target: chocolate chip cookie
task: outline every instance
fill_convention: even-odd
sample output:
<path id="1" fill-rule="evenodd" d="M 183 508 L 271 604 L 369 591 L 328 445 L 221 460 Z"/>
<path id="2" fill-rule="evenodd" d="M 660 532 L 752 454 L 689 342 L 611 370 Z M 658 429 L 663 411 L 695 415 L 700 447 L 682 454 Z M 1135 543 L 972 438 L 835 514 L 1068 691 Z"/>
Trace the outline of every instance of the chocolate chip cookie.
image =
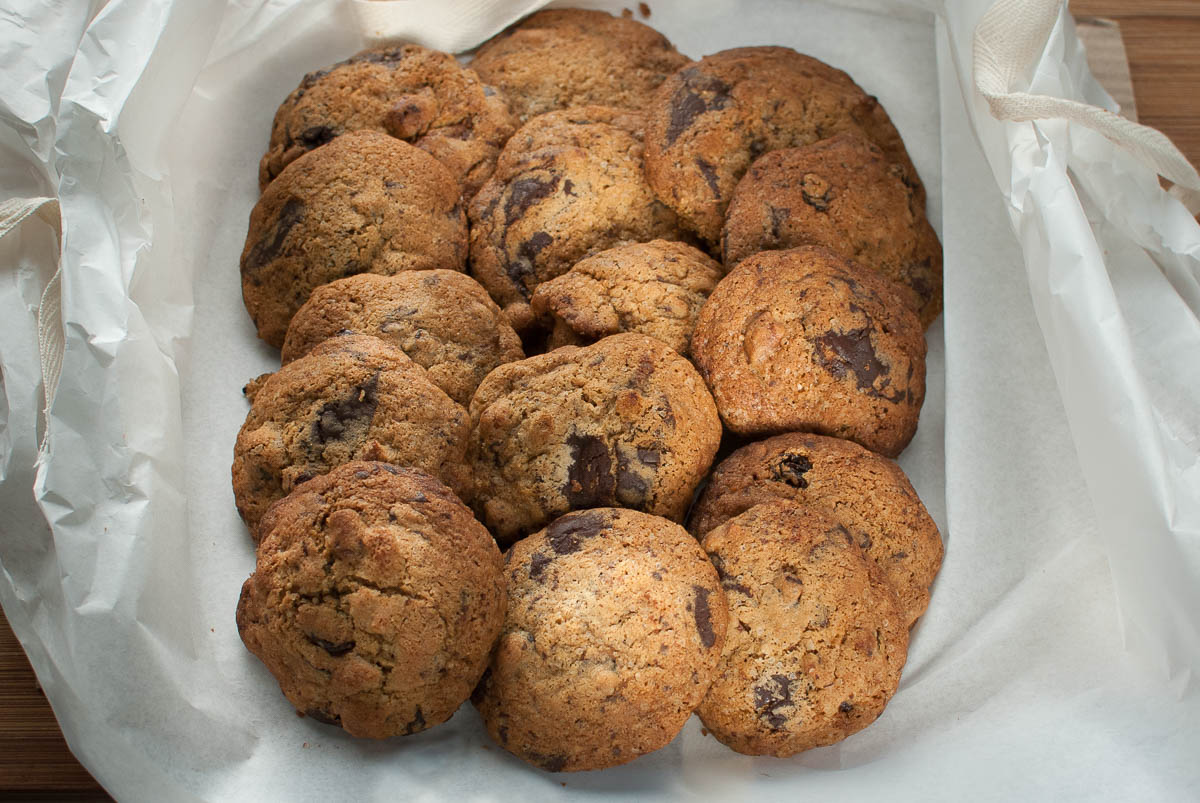
<path id="1" fill-rule="evenodd" d="M 698 545 L 682 528 L 661 518 L 621 509 L 597 509 L 566 514 L 541 531 L 515 544 L 506 556 L 509 602 L 500 639 L 484 677 L 472 698 L 491 736 L 503 747 L 533 765 L 554 772 L 598 769 L 622 764 L 670 743 L 705 695 L 720 658 L 727 624 L 726 601 L 715 571 Z"/>
<path id="2" fill-rule="evenodd" d="M 722 433 L 716 408 L 700 376 L 687 360 L 658 340 L 637 333 L 614 335 L 587 347 L 567 347 L 496 368 L 481 384 L 470 405 L 472 427 L 468 458 L 476 490 L 473 507 L 501 543 L 508 543 L 571 510 L 615 506 L 635 509 L 680 521 L 715 454 Z"/>
<path id="3" fill-rule="evenodd" d="M 234 495 L 239 512 L 254 533 L 259 520 L 273 502 L 291 492 L 300 483 L 354 460 L 374 460 L 420 468 L 440 479 L 461 495 L 466 489 L 464 457 L 469 426 L 466 411 L 429 380 L 424 370 L 397 348 L 374 337 L 350 334 L 327 340 L 307 355 L 248 386 L 252 406 L 236 440 L 232 470 Z"/>
<path id="4" fill-rule="evenodd" d="M 876 562 L 898 595 L 908 625 L 913 624 L 929 605 L 929 589 L 941 565 L 944 550 L 939 531 L 901 468 L 894 462 L 849 441 L 804 433 L 787 433 L 741 447 L 718 465 L 690 515 L 690 530 L 700 536 L 760 503 L 778 499 L 789 500 L 822 513 L 847 529 L 854 541 Z"/>
<path id="5" fill-rule="evenodd" d="M 847 74 L 817 60 L 784 47 L 749 47 L 722 51 L 683 67 L 660 85 L 647 109 L 646 173 L 655 194 L 678 214 L 683 224 L 711 245 L 719 242 L 726 208 L 737 183 L 753 161 L 768 151 L 810 144 L 842 132 L 859 132 L 880 147 L 888 160 L 900 166 L 904 180 L 911 183 L 924 203 L 923 189 L 899 135 L 879 102 L 864 92 Z"/>
<path id="6" fill-rule="evenodd" d="M 889 162 L 881 150 L 858 134 L 843 134 L 806 147 L 773 151 L 756 160 L 734 190 L 726 216 L 723 238 L 723 259 L 729 266 L 756 252 L 807 245 L 822 245 L 891 279 L 912 296 L 911 302 L 926 327 L 942 309 L 942 252 L 939 240 L 927 218 L 914 186 L 904 183 L 900 166 Z"/>
<path id="7" fill-rule="evenodd" d="M 356 273 L 394 274 L 406 270 L 465 269 L 467 231 L 457 183 L 442 164 L 421 150 L 380 132 L 362 131 L 347 134 L 293 161 L 267 189 L 252 210 L 241 266 L 243 299 L 261 338 L 277 348 L 282 345 L 290 319 L 317 286 Z"/>
<path id="8" fill-rule="evenodd" d="M 296 710 L 322 722 L 339 725 L 354 736 L 381 738 L 418 732 L 447 720 L 466 699 L 484 671 L 505 617 L 506 598 L 502 559 L 493 539 L 449 489 L 422 471 L 376 462 L 353 462 L 303 484 L 271 508 L 261 521 L 256 569 L 243 586 L 237 609 L 238 630 L 247 648 L 262 660 Z"/>
<path id="9" fill-rule="evenodd" d="M 707 534 L 702 545 L 717 569 L 729 603 L 729 626 L 719 671 L 697 713 L 713 736 L 739 753 L 782 757 L 839 741 L 874 722 L 895 692 L 907 654 L 908 630 L 897 598 L 877 566 L 856 546 L 845 530 L 816 511 L 780 501 L 758 505 Z"/>
<path id="10" fill-rule="evenodd" d="M 456 401 L 466 407 L 480 381 L 496 366 L 524 358 L 520 339 L 485 290 L 466 274 L 443 270 L 432 270 L 385 276 L 363 273 L 318 287 L 290 323 L 282 351 L 282 362 L 288 363 L 305 354 L 321 342 L 344 331 L 373 335 L 398 347 L 426 370 L 430 379 Z"/>
<path id="11" fill-rule="evenodd" d="M 675 215 L 656 199 L 643 175 L 642 116 L 634 111 L 592 106 L 540 115 L 522 127 L 506 144 L 494 174 L 469 204 L 471 272 L 507 313 L 514 327 L 522 332 L 534 323 L 528 300 L 538 284 L 566 272 L 582 258 L 622 243 L 648 241 L 658 238 L 679 239 Z"/>
<path id="12" fill-rule="evenodd" d="M 585 105 L 604 105 L 625 108 L 641 108 L 666 77 L 688 62 L 661 33 L 637 21 L 614 17 L 602 11 L 578 9 L 542 10 L 520 21 L 482 45 L 470 65 L 483 80 L 501 89 L 522 121 L 550 111 Z"/>
<path id="13" fill-rule="evenodd" d="M 618 246 L 582 260 L 565 274 L 538 285 L 530 301 L 534 315 L 552 320 L 554 325 L 548 341 L 550 349 L 565 345 L 583 345 L 619 332 L 639 332 L 660 340 L 685 356 L 689 353 L 691 334 L 701 306 L 722 276 L 721 265 L 696 249 L 684 243 L 657 240 L 650 242 Z"/>
<path id="14" fill-rule="evenodd" d="M 820 246 L 762 252 L 745 259 L 719 283 L 700 312 L 692 342 L 693 357 L 713 393 L 725 424 L 737 434 L 750 435 L 802 430 L 849 439 L 891 458 L 899 454 L 913 437 L 924 398 L 926 345 L 921 324 L 892 282 Z"/>
<path id="15" fill-rule="evenodd" d="M 517 125 L 503 94 L 482 82 L 474 71 L 460 65 L 452 55 L 411 44 L 366 49 L 345 61 L 306 75 L 299 87 L 288 96 L 275 115 L 268 151 L 261 160 L 259 171 L 260 189 L 264 189 L 293 160 L 345 133 L 358 130 L 373 130 L 392 135 L 428 152 L 446 166 L 467 199 L 472 196 L 491 173 L 500 150 Z"/>

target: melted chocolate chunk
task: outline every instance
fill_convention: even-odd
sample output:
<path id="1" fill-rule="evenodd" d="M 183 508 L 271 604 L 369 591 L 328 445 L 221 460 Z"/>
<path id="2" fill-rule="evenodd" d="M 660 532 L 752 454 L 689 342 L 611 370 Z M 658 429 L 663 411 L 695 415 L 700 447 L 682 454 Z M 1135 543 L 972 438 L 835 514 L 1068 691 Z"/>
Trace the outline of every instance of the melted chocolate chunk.
<path id="1" fill-rule="evenodd" d="M 803 489 L 808 488 L 809 482 L 803 475 L 813 468 L 813 464 L 807 456 L 797 453 L 786 453 L 771 465 L 771 480 L 784 483 L 794 488 Z"/>
<path id="2" fill-rule="evenodd" d="M 337 657 L 344 655 L 354 649 L 355 645 L 355 640 L 350 640 L 345 642 L 335 643 L 317 637 L 310 634 L 306 634 L 307 640 L 314 645 L 324 650 L 332 656 Z"/>
<path id="3" fill-rule="evenodd" d="M 609 445 L 603 439 L 590 435 L 573 434 L 566 440 L 571 453 L 571 462 L 568 468 L 568 476 L 564 494 L 572 508 L 587 508 L 612 504 L 615 499 L 615 483 Z"/>
<path id="4" fill-rule="evenodd" d="M 716 641 L 715 633 L 712 626 L 711 613 L 708 600 L 710 593 L 708 589 L 698 586 L 692 586 L 695 594 L 694 615 L 697 629 L 704 647 L 709 648 L 713 647 Z"/>
<path id="5" fill-rule="evenodd" d="M 285 239 L 292 228 L 304 220 L 305 214 L 305 205 L 301 200 L 293 198 L 286 201 L 279 213 L 269 236 L 258 241 L 243 260 L 243 270 L 251 272 L 256 271 L 269 262 L 273 260 L 281 253 Z"/>
<path id="6" fill-rule="evenodd" d="M 731 89 L 730 85 L 701 71 L 698 67 L 691 67 L 679 72 L 682 84 L 676 91 L 669 102 L 671 112 L 666 134 L 666 146 L 671 147 L 681 134 L 693 125 L 697 117 L 708 112 L 726 108 L 731 100 L 729 93 Z"/>
<path id="7" fill-rule="evenodd" d="M 509 189 L 509 194 L 504 206 L 505 220 L 506 227 L 511 225 L 522 216 L 532 205 L 554 194 L 558 189 L 560 178 L 556 176 L 548 182 L 537 178 L 524 178 L 513 181 Z"/>
<path id="8" fill-rule="evenodd" d="M 870 396 L 897 403 L 905 397 L 902 391 L 888 393 L 890 369 L 881 362 L 871 343 L 869 326 L 844 333 L 831 331 L 815 339 L 814 357 L 834 378 L 842 379 L 848 372 L 854 375 L 857 389 Z M 884 379 L 877 389 L 875 380 Z"/>
<path id="9" fill-rule="evenodd" d="M 785 675 L 779 674 L 773 674 L 767 682 L 754 688 L 754 703 L 759 716 L 773 729 L 779 729 L 786 723 L 787 717 L 779 713 L 778 709 L 793 705 L 791 694 L 791 679 Z"/>
<path id="10" fill-rule="evenodd" d="M 552 557 L 540 552 L 535 552 L 531 557 L 529 573 L 529 577 L 536 581 L 540 581 L 545 568 L 553 559 Z"/>
<path id="11" fill-rule="evenodd" d="M 419 705 L 415 711 L 415 715 L 412 721 L 407 724 L 405 731 L 405 735 L 410 735 L 426 728 L 426 721 Z"/>
<path id="12" fill-rule="evenodd" d="M 805 174 L 801 186 L 802 201 L 819 212 L 827 212 L 833 197 L 833 190 L 824 179 L 814 174 Z"/>
<path id="13" fill-rule="evenodd" d="M 321 709 L 310 709 L 305 712 L 305 715 L 319 722 L 326 724 L 340 726 L 341 722 L 340 716 L 331 714 Z"/>
<path id="14" fill-rule="evenodd" d="M 312 150 L 333 140 L 339 134 L 331 126 L 324 125 L 307 128 L 297 136 L 296 141 L 308 150 Z"/>
<path id="15" fill-rule="evenodd" d="M 701 172 L 714 195 L 719 197 L 720 193 L 718 180 L 715 169 L 712 164 L 702 158 L 698 157 L 694 161 Z"/>
<path id="16" fill-rule="evenodd" d="M 349 432 L 360 428 L 365 431 L 373 419 L 378 403 L 377 392 L 380 372 L 376 371 L 369 379 L 353 388 L 351 394 L 345 398 L 325 403 L 318 412 L 317 418 L 312 427 L 312 436 L 319 443 L 323 444 L 345 438 Z"/>
<path id="17" fill-rule="evenodd" d="M 587 511 L 561 517 L 546 528 L 548 544 L 557 555 L 569 554 L 580 550 L 582 539 L 596 536 L 610 526 L 604 513 L 597 511 Z"/>

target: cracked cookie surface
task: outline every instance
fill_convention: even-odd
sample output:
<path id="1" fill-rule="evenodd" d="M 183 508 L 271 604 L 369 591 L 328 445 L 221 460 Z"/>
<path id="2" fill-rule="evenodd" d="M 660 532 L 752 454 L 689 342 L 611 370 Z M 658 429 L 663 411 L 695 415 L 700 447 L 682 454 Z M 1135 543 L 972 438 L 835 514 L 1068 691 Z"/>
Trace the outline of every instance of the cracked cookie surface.
<path id="1" fill-rule="evenodd" d="M 462 189 L 463 197 L 469 199 L 492 172 L 501 147 L 517 126 L 503 95 L 481 81 L 474 71 L 459 64 L 453 55 L 412 44 L 367 49 L 342 62 L 306 75 L 299 87 L 286 98 L 275 114 L 268 150 L 260 162 L 259 183 L 262 190 L 295 159 L 345 133 L 358 130 L 373 130 L 389 134 L 425 150 L 445 166 Z"/>
<path id="2" fill-rule="evenodd" d="M 926 327 L 936 318 L 942 307 L 942 249 L 914 186 L 904 183 L 902 169 L 888 161 L 879 148 L 857 134 L 843 134 L 803 148 L 771 151 L 754 162 L 735 188 L 726 215 L 722 249 L 724 262 L 731 266 L 753 253 L 809 245 L 822 245 L 887 277 L 912 295 L 911 304 Z"/>
<path id="3" fill-rule="evenodd" d="M 849 441 L 805 433 L 788 433 L 740 447 L 714 469 L 707 485 L 690 513 L 690 529 L 699 537 L 758 504 L 783 498 L 820 512 L 846 528 L 853 539 L 880 568 L 898 595 L 909 627 L 926 611 L 930 597 L 930 587 L 941 565 L 944 549 L 939 531 L 902 469 L 895 462 Z"/>
<path id="4" fill-rule="evenodd" d="M 244 302 L 261 338 L 277 348 L 282 345 L 289 321 L 317 286 L 354 274 L 369 273 L 389 275 L 408 270 L 448 269 L 464 271 L 467 249 L 466 219 L 456 182 L 442 164 L 421 150 L 380 132 L 360 131 L 344 135 L 292 162 L 263 194 L 251 212 L 247 237 L 240 264 Z"/>
<path id="5" fill-rule="evenodd" d="M 474 508 L 501 543 L 508 543 L 571 510 L 614 506 L 635 509 L 680 521 L 715 455 L 722 432 L 716 408 L 699 374 L 687 360 L 659 341 L 640 334 L 613 335 L 587 347 L 568 347 L 498 367 L 481 384 L 470 405 L 472 428 L 467 459 L 475 486 Z"/>
<path id="6" fill-rule="evenodd" d="M 721 277 L 721 266 L 702 252 L 684 243 L 657 240 L 647 243 L 635 243 L 612 248 L 578 262 L 566 273 L 537 286 L 531 301 L 534 316 L 553 319 L 553 328 L 548 341 L 550 350 L 565 345 L 585 345 L 607 336 L 623 332 L 637 332 L 659 339 L 683 355 L 689 354 L 691 337 L 700 308 Z"/>
<path id="7" fill-rule="evenodd" d="M 727 620 L 726 603 L 714 569 L 695 540 L 680 527 L 662 518 L 622 509 L 595 509 L 568 514 L 513 546 L 504 560 L 510 597 L 503 629 L 488 669 L 472 698 L 493 740 L 522 759 L 549 772 L 587 770 L 620 765 L 670 743 L 706 693 L 720 658 Z"/>
<path id="8" fill-rule="evenodd" d="M 582 105 L 606 105 L 627 108 L 641 108 L 660 84 L 677 69 L 688 62 L 661 33 L 637 21 L 615 17 L 603 11 L 576 9 L 554 9 L 536 12 L 481 45 L 470 65 L 485 81 L 501 89 L 522 121 L 547 112 Z"/>
<path id="9" fill-rule="evenodd" d="M 471 272 L 502 307 L 515 328 L 522 332 L 534 324 L 528 301 L 539 283 L 565 273 L 583 258 L 619 244 L 680 237 L 675 215 L 655 198 L 643 174 L 642 115 L 635 111 L 597 106 L 589 106 L 544 114 L 529 121 L 506 144 L 494 174 L 469 204 Z"/>
<path id="10" fill-rule="evenodd" d="M 339 725 L 354 736 L 380 738 L 417 732 L 447 720 L 468 696 L 487 666 L 488 656 L 503 623 L 506 600 L 502 559 L 493 539 L 449 489 L 422 471 L 375 462 L 354 462 L 303 484 L 262 517 L 256 570 L 244 584 L 237 608 L 237 625 L 244 643 L 268 668 L 295 709 L 319 721 Z"/>
<path id="11" fill-rule="evenodd" d="M 908 630 L 895 593 L 878 568 L 836 523 L 816 512 L 781 500 L 758 505 L 707 534 L 702 544 L 717 569 L 729 604 L 729 623 L 720 668 L 697 713 L 715 738 L 738 752 L 782 757 L 842 740 L 876 720 L 896 690 L 907 655 Z"/>
<path id="12" fill-rule="evenodd" d="M 890 161 L 899 165 L 924 199 L 924 191 L 898 133 L 878 101 L 864 92 L 847 74 L 813 58 L 784 47 L 748 47 L 722 51 L 682 67 L 659 87 L 647 109 L 645 171 L 656 194 L 680 216 L 681 222 L 712 246 L 718 243 L 727 205 L 738 181 L 756 158 L 770 150 L 807 145 L 845 131 L 860 132 L 880 147 Z"/>
<path id="13" fill-rule="evenodd" d="M 469 425 L 466 411 L 429 380 L 425 371 L 398 349 L 374 337 L 350 334 L 327 340 L 305 356 L 247 385 L 252 406 L 236 440 L 232 470 L 233 488 L 239 512 L 255 535 L 257 522 L 271 504 L 292 491 L 297 484 L 354 460 L 374 460 L 419 468 L 435 476 L 461 495 L 467 483 L 464 461 Z"/>
<path id="14" fill-rule="evenodd" d="M 801 430 L 849 439 L 891 458 L 899 454 L 913 437 L 924 398 L 926 342 L 920 322 L 891 281 L 822 247 L 761 252 L 744 260 L 719 283 L 700 312 L 692 342 L 693 357 L 713 393 L 725 425 L 738 434 L 749 435 Z"/>
<path id="15" fill-rule="evenodd" d="M 284 365 L 305 354 L 321 342 L 345 331 L 373 336 L 397 346 L 415 362 L 425 368 L 431 380 L 457 402 L 466 406 L 479 383 L 495 366 L 524 358 L 520 339 L 482 286 L 465 274 L 443 269 L 387 275 L 361 274 L 318 287 L 290 322 L 281 355 Z"/>

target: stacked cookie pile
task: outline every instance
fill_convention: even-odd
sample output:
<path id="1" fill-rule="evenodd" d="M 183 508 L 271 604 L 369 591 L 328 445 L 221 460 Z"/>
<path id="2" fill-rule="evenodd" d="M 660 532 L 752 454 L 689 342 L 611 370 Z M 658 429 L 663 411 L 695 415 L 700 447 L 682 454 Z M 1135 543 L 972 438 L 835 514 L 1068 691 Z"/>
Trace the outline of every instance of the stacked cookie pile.
<path id="1" fill-rule="evenodd" d="M 412 45 L 374 49 L 307 76 L 277 111 L 241 265 L 245 304 L 263 339 L 282 349 L 282 368 L 245 386 L 252 406 L 234 447 L 233 482 L 237 507 L 257 543 L 257 565 L 238 602 L 238 630 L 300 712 L 367 738 L 413 733 L 445 721 L 470 696 L 494 741 L 529 763 L 554 772 L 620 765 L 669 743 L 694 711 L 718 740 L 743 753 L 783 756 L 840 740 L 875 721 L 898 686 L 911 627 L 926 608 L 943 549 L 939 532 L 894 459 L 913 437 L 924 396 L 925 327 L 940 313 L 941 249 L 924 215 L 924 189 L 886 112 L 844 73 L 785 47 L 738 48 L 691 62 L 648 26 L 597 11 L 539 11 L 483 45 L 467 68 L 448 55 Z"/>

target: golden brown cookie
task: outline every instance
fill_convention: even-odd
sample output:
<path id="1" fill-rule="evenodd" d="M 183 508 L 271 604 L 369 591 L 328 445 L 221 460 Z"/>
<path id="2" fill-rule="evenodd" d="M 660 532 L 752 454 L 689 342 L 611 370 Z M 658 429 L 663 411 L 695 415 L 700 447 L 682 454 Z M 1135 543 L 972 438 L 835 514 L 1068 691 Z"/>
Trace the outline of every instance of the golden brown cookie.
<path id="1" fill-rule="evenodd" d="M 425 150 L 446 166 L 468 200 L 492 172 L 501 147 L 517 126 L 503 95 L 481 81 L 474 71 L 460 65 L 452 55 L 411 44 L 366 49 L 345 61 L 306 75 L 299 87 L 290 94 L 275 114 L 269 147 L 259 166 L 259 183 L 262 190 L 293 160 L 345 133 L 358 130 L 372 130 L 387 133 Z"/>
<path id="2" fill-rule="evenodd" d="M 482 44 L 470 65 L 482 79 L 502 90 L 522 122 L 545 112 L 587 105 L 603 105 L 624 108 L 641 108 L 666 77 L 688 62 L 663 35 L 642 23 L 617 17 L 601 11 L 568 8 L 538 11 Z"/>
<path id="3" fill-rule="evenodd" d="M 596 509 L 568 514 L 513 546 L 504 559 L 510 598 L 502 632 L 488 669 L 472 698 L 493 740 L 522 759 L 548 771 L 576 771 L 617 766 L 670 743 L 705 695 L 720 658 L 727 623 L 726 602 L 715 571 L 698 545 L 682 528 L 661 518 L 621 509 Z"/>
<path id="4" fill-rule="evenodd" d="M 684 243 L 656 240 L 615 247 L 580 261 L 567 273 L 538 285 L 530 302 L 534 315 L 552 320 L 554 325 L 547 345 L 552 349 L 564 345 L 583 345 L 619 332 L 639 332 L 660 340 L 685 356 L 689 353 L 691 334 L 701 306 L 722 275 L 721 265 L 696 249 Z"/>
<path id="5" fill-rule="evenodd" d="M 753 161 L 770 150 L 807 145 L 842 132 L 860 132 L 881 148 L 888 160 L 902 167 L 902 174 L 924 198 L 922 187 L 897 131 L 878 101 L 864 92 L 848 75 L 818 60 L 783 47 L 749 47 L 722 51 L 683 67 L 660 86 L 646 110 L 646 173 L 655 194 L 678 214 L 682 223 L 711 245 L 719 242 L 726 208 L 737 183 Z"/>
<path id="6" fill-rule="evenodd" d="M 472 430 L 468 458 L 476 491 L 473 506 L 501 543 L 507 543 L 571 510 L 619 505 L 680 521 L 715 454 L 722 433 L 716 408 L 700 376 L 687 360 L 658 340 L 631 333 L 611 336 L 587 347 L 567 347 L 496 368 L 481 384 L 471 403 Z"/>
<path id="7" fill-rule="evenodd" d="M 290 318 L 308 298 L 313 289 L 332 280 L 359 273 L 394 274 L 406 270 L 465 269 L 467 230 L 457 185 L 445 167 L 423 151 L 379 132 L 362 131 L 347 134 L 291 163 L 265 191 L 251 212 L 247 238 L 241 259 L 243 299 L 261 338 L 277 348 L 282 345 Z"/>
<path id="8" fill-rule="evenodd" d="M 723 260 L 731 266 L 755 252 L 819 244 L 884 275 L 912 295 L 911 302 L 926 328 L 936 317 L 942 305 L 942 248 L 913 186 L 904 183 L 900 166 L 889 162 L 879 148 L 857 134 L 843 134 L 806 147 L 773 151 L 756 160 L 735 188 L 728 208 L 723 235 Z"/>
<path id="9" fill-rule="evenodd" d="M 689 527 L 698 537 L 760 503 L 783 498 L 820 512 L 846 528 L 855 542 L 876 562 L 898 595 L 908 625 L 912 625 L 928 606 L 930 587 L 940 567 L 944 551 L 939 531 L 901 468 L 894 462 L 849 441 L 805 433 L 787 433 L 739 448 L 715 468 L 704 491 L 691 510 Z"/>
<path id="10" fill-rule="evenodd" d="M 471 272 L 506 312 L 517 331 L 527 330 L 533 322 L 528 300 L 538 284 L 566 272 L 582 258 L 622 243 L 648 241 L 658 238 L 679 239 L 675 215 L 656 199 L 642 173 L 642 117 L 638 112 L 592 106 L 541 115 L 523 126 L 506 144 L 494 174 L 469 204 Z"/>
<path id="11" fill-rule="evenodd" d="M 702 544 L 718 571 L 729 602 L 729 624 L 720 669 L 697 713 L 711 734 L 741 754 L 784 756 L 840 741 L 875 721 L 896 690 L 907 655 L 908 629 L 896 595 L 878 568 L 853 542 L 844 529 L 815 511 L 779 500 L 756 506 L 707 534 Z"/>
<path id="12" fill-rule="evenodd" d="M 466 699 L 484 671 L 505 617 L 506 599 L 502 559 L 493 539 L 449 489 L 422 471 L 376 462 L 353 462 L 305 483 L 271 508 L 261 521 L 256 569 L 243 586 L 237 609 L 238 630 L 247 648 L 263 661 L 297 711 L 361 737 L 381 738 L 418 732 L 447 720 Z"/>
<path id="13" fill-rule="evenodd" d="M 692 342 L 693 357 L 713 393 L 725 424 L 737 434 L 750 435 L 802 430 L 850 439 L 891 458 L 899 454 L 913 437 L 924 398 L 926 345 L 921 324 L 892 282 L 819 246 L 763 252 L 745 259 L 720 282 L 700 312 Z"/>
<path id="14" fill-rule="evenodd" d="M 466 488 L 464 457 L 469 426 L 466 411 L 429 380 L 424 370 L 397 348 L 374 337 L 350 334 L 325 341 L 305 356 L 248 385 L 252 406 L 236 440 L 232 473 L 234 494 L 239 512 L 254 533 L 259 519 L 273 502 L 289 493 L 300 483 L 354 460 L 374 460 L 417 467 L 437 477 L 462 496 Z"/>
<path id="15" fill-rule="evenodd" d="M 520 339 L 482 286 L 465 274 L 440 269 L 383 276 L 362 273 L 318 287 L 290 323 L 281 353 L 284 365 L 307 353 L 320 342 L 347 331 L 375 336 L 396 346 L 427 371 L 429 378 L 457 402 L 466 406 L 479 383 L 495 366 L 524 358 Z"/>

